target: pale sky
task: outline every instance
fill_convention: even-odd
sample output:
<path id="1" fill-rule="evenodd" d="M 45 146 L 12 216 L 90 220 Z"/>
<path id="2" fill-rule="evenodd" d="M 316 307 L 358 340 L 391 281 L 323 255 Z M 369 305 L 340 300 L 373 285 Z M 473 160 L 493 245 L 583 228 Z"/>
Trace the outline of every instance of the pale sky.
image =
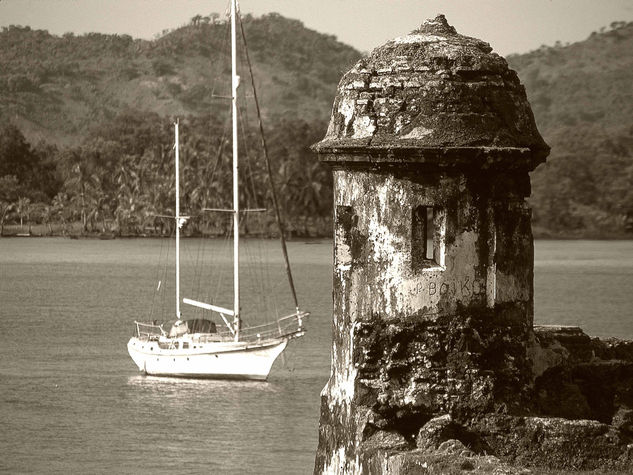
<path id="1" fill-rule="evenodd" d="M 584 40 L 592 32 L 615 21 L 633 21 L 633 0 L 241 0 L 241 11 L 259 15 L 269 12 L 277 12 L 287 17 L 301 20 L 309 28 L 336 36 L 341 41 L 366 52 L 392 38 L 405 34 L 418 27 L 424 19 L 443 13 L 458 32 L 485 40 L 500 54 L 521 53 L 538 48 L 541 44 L 552 45 L 558 40 L 564 43 Z M 229 0 L 0 0 L 0 27 L 13 24 L 48 30 L 52 34 L 97 32 L 127 34 L 137 38 L 150 39 L 159 32 L 184 25 L 196 14 L 207 15 L 212 12 L 224 14 Z"/>

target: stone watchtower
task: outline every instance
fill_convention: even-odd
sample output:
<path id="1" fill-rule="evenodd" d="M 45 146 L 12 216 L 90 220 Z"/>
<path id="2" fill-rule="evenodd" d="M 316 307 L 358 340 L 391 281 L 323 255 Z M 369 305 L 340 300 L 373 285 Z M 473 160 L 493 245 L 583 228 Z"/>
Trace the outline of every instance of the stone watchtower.
<path id="1" fill-rule="evenodd" d="M 526 402 L 525 389 L 532 375 L 527 350 L 533 326 L 533 245 L 529 208 L 524 199 L 530 194 L 529 172 L 545 160 L 549 150 L 538 131 L 523 87 L 514 71 L 483 41 L 460 35 L 441 15 L 407 35 L 388 42 L 357 63 L 340 81 L 327 134 L 313 149 L 333 168 L 335 217 L 334 284 L 334 321 L 331 377 L 323 391 L 319 443 L 315 473 L 351 473 L 377 470 L 376 450 L 414 448 L 421 428 L 430 420 L 442 414 L 452 421 L 463 421 L 485 413 L 516 413 Z"/>

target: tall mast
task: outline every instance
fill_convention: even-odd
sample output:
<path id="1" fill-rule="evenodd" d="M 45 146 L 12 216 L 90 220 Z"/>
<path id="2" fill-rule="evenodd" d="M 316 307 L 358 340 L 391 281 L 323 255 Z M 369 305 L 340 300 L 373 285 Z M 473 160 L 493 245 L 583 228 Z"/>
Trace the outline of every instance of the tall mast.
<path id="1" fill-rule="evenodd" d="M 175 137 L 175 199 L 176 247 L 176 313 L 177 319 L 181 318 L 179 298 L 180 290 L 180 228 L 181 224 L 179 192 L 179 124 L 178 120 L 174 123 Z"/>
<path id="2" fill-rule="evenodd" d="M 237 0 L 231 0 L 231 48 L 232 54 L 231 58 L 232 62 L 232 144 L 233 166 L 233 210 L 234 228 L 233 232 L 234 236 L 234 331 L 235 341 L 239 341 L 240 329 L 240 298 L 239 275 L 239 217 L 238 162 L 237 111 L 237 89 L 239 85 L 239 77 L 237 73 L 236 32 L 236 18 Z"/>

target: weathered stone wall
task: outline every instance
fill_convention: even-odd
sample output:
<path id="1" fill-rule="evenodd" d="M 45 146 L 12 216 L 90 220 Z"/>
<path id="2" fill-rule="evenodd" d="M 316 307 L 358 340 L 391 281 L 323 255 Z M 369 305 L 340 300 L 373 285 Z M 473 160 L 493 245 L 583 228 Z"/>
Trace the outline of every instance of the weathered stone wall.
<path id="1" fill-rule="evenodd" d="M 505 412 L 522 404 L 514 389 L 519 381 L 528 382 L 526 350 L 532 321 L 532 267 L 533 252 L 529 223 L 529 211 L 515 184 L 517 178 L 500 173 L 472 177 L 462 173 L 420 172 L 419 166 L 397 168 L 377 167 L 334 170 L 335 212 L 333 373 L 324 393 L 320 455 L 316 470 L 327 472 L 340 461 L 342 453 L 358 453 L 357 446 L 389 433 L 400 444 L 412 446 L 420 428 L 436 414 L 450 413 L 466 417 L 503 406 Z M 437 256 L 424 267 L 416 268 L 412 248 L 412 209 L 424 205 L 437 210 L 434 240 Z M 507 228 L 522 228 L 521 240 Z"/>
<path id="2" fill-rule="evenodd" d="M 528 158 L 537 164 L 543 161 L 549 149 L 538 132 L 524 89 L 515 71 L 509 69 L 506 60 L 493 52 L 490 45 L 480 40 L 460 35 L 440 16 L 433 20 L 427 20 L 419 29 L 405 36 L 396 38 L 377 48 L 366 58 L 361 59 L 342 77 L 334 103 L 331 120 L 326 135 L 317 149 L 332 145 L 349 147 L 422 148 L 488 147 L 525 148 L 545 154 L 529 154 Z"/>
<path id="3" fill-rule="evenodd" d="M 313 147 L 333 169 L 335 241 L 334 248 L 332 373 L 323 392 L 315 473 L 453 473 L 463 470 L 509 469 L 504 463 L 544 467 L 633 469 L 633 343 L 592 340 L 577 329 L 533 329 L 533 246 L 529 209 L 525 200 L 530 194 L 529 172 L 546 158 L 548 148 L 537 131 L 524 90 L 513 71 L 486 43 L 457 34 L 441 15 L 407 36 L 389 42 L 358 63 L 341 81 L 325 140 Z"/>
<path id="4" fill-rule="evenodd" d="M 324 390 L 321 420 L 319 449 L 315 473 L 346 473 L 433 474 L 460 473 L 464 470 L 484 473 L 544 473 L 548 470 L 603 470 L 598 473 L 630 473 L 633 468 L 633 341 L 591 338 L 575 327 L 535 327 L 528 348 L 529 359 L 532 363 L 532 383 L 526 386 L 530 396 L 521 414 L 478 407 L 467 416 L 440 410 L 430 419 L 412 417 L 406 407 L 400 410 L 398 424 L 390 425 L 390 418 L 378 414 L 370 408 L 376 401 L 361 391 L 353 396 L 349 389 L 344 398 L 333 401 Z M 412 438 L 409 434 L 421 421 L 425 421 Z"/>

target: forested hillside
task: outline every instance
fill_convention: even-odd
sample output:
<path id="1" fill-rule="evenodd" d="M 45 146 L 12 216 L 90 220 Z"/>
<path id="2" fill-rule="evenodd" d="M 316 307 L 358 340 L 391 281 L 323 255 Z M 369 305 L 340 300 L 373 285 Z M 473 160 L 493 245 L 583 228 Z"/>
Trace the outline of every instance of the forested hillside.
<path id="1" fill-rule="evenodd" d="M 633 231 L 633 23 L 614 22 L 608 30 L 592 34 L 587 40 L 566 46 L 543 47 L 528 54 L 510 56 L 508 60 L 511 67 L 517 71 L 526 88 L 539 129 L 552 150 L 547 162 L 532 173 L 533 193 L 531 201 L 534 211 L 534 227 L 538 235 L 590 236 L 601 237 L 616 236 Z"/>
<path id="2" fill-rule="evenodd" d="M 58 37 L 26 27 L 6 27 L 0 34 L 0 178 L 0 225 L 21 221 L 68 224 L 79 221 L 84 232 L 139 234 L 165 227 L 153 217 L 173 209 L 173 119 L 181 118 L 183 206 L 193 212 L 204 207 L 226 206 L 231 197 L 230 150 L 227 133 L 230 86 L 229 26 L 216 15 L 194 17 L 188 26 L 165 32 L 154 41 L 135 40 L 127 36 L 93 34 Z M 257 19 L 247 15 L 242 21 L 262 110 L 275 177 L 292 232 L 303 234 L 328 233 L 331 208 L 331 181 L 328 171 L 314 159 L 307 147 L 321 138 L 325 129 L 338 79 L 361 55 L 354 49 L 304 27 L 300 22 L 272 14 Z M 243 167 L 244 183 L 260 183 L 261 187 L 244 186 L 242 200 L 264 204 L 270 199 L 255 118 L 253 95 L 243 48 L 238 59 L 241 73 L 240 108 L 242 147 L 247 166 Z M 212 221 L 218 217 L 206 217 L 189 222 L 187 232 L 199 232 Z"/>
<path id="3" fill-rule="evenodd" d="M 184 193 L 182 199 L 187 210 L 226 205 L 230 197 L 230 146 L 226 136 L 230 70 L 227 24 L 215 14 L 193 17 L 189 25 L 163 33 L 151 42 L 126 36 L 97 34 L 56 36 L 26 27 L 11 26 L 0 31 L 0 228 L 7 224 L 38 222 L 65 229 L 72 223 L 81 223 L 82 231 L 131 234 L 169 231 L 153 217 L 173 209 L 173 118 L 181 118 Z M 533 173 L 534 232 L 539 236 L 596 237 L 627 236 L 633 229 L 633 24 L 618 23 L 573 45 L 556 45 L 507 59 L 526 87 L 540 131 L 552 149 L 551 157 Z M 330 234 L 331 186 L 330 171 L 320 165 L 307 147 L 324 136 L 338 79 L 360 57 L 360 53 L 328 36 L 306 29 L 300 22 L 272 14 L 257 18 L 246 16 L 243 20 L 276 177 L 284 211 L 295 234 Z M 242 169 L 244 181 L 266 182 L 245 56 L 241 53 L 242 144 L 248 165 Z M 262 204 L 271 198 L 265 191 L 248 186 L 241 199 Z M 189 223 L 187 232 L 196 233 L 214 225 L 207 218 Z"/>
<path id="4" fill-rule="evenodd" d="M 135 40 L 128 36 L 94 34 L 54 36 L 45 31 L 34 31 L 27 27 L 5 27 L 0 35 L 0 117 L 3 121 L 10 120 L 19 127 L 31 142 L 41 139 L 57 144 L 78 144 L 89 130 L 125 111 L 151 111 L 163 116 L 180 116 L 210 112 L 219 101 L 211 96 L 226 94 L 230 83 L 230 51 L 228 41 L 229 26 L 216 17 L 195 17 L 190 25 L 168 32 L 154 41 Z M 328 36 L 306 29 L 300 22 L 270 14 L 259 18 L 246 16 L 243 21 L 261 101 L 267 114 L 298 116 L 308 121 L 327 119 L 336 85 L 341 75 L 359 56 L 358 52 Z"/>

